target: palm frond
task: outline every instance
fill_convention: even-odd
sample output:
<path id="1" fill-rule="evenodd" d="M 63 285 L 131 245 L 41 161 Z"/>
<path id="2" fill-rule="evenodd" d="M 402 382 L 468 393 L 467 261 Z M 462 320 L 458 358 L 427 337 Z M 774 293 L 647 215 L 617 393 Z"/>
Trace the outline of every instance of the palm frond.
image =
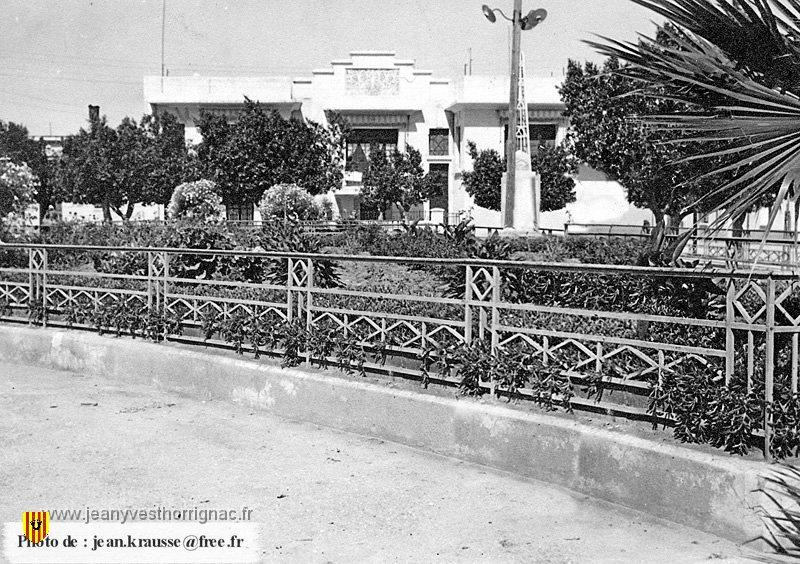
<path id="1" fill-rule="evenodd" d="M 770 474 L 764 478 L 766 487 L 762 487 L 760 491 L 770 503 L 770 508 L 762 508 L 768 536 L 763 538 L 766 542 L 776 553 L 789 556 L 800 557 L 800 468 L 789 465 L 773 467 Z"/>
<path id="2" fill-rule="evenodd" d="M 726 222 L 745 213 L 761 202 L 774 196 L 767 231 L 771 228 L 783 203 L 800 195 L 800 96 L 800 0 L 631 0 L 667 18 L 678 30 L 665 28 L 671 46 L 665 46 L 646 36 L 636 43 L 601 38 L 602 42 L 586 41 L 600 52 L 628 63 L 619 72 L 640 82 L 648 95 L 692 105 L 696 111 L 677 115 L 639 116 L 641 120 L 657 130 L 681 133 L 669 143 L 710 143 L 724 140 L 728 146 L 709 150 L 677 161 L 716 159 L 709 171 L 686 182 L 718 176 L 721 180 L 717 187 L 690 204 L 684 211 L 690 211 L 726 194 L 732 194 L 714 205 L 721 211 L 710 230 L 721 229 Z M 725 173 L 734 174 L 733 179 L 721 177 Z"/>
<path id="3" fill-rule="evenodd" d="M 800 54 L 798 19 L 800 15 L 800 3 L 794 0 L 631 0 L 637 4 L 658 13 L 680 28 L 713 43 L 731 60 L 754 76 L 761 76 L 770 87 L 794 90 L 800 83 L 800 69 L 794 64 Z"/>

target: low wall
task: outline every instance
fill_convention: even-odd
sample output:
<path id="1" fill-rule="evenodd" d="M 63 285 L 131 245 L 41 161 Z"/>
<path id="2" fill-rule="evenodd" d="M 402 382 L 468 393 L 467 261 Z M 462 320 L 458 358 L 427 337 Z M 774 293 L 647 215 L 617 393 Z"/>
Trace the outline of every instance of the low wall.
<path id="1" fill-rule="evenodd" d="M 540 413 L 530 413 L 467 399 L 447 398 L 331 376 L 322 371 L 281 368 L 269 362 L 259 362 L 226 354 L 210 354 L 197 347 L 152 343 L 126 338 L 103 337 L 91 333 L 0 325 L 0 359 L 99 375 L 115 380 L 143 383 L 202 399 L 227 400 L 266 410 L 277 415 L 389 440 L 558 485 L 739 542 L 752 541 L 763 533 L 757 510 L 762 463 L 666 445 Z"/>

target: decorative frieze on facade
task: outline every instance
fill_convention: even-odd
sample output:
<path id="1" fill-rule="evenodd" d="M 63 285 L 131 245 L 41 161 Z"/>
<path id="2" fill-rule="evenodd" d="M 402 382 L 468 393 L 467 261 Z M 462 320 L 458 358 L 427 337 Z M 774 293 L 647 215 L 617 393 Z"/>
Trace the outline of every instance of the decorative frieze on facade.
<path id="1" fill-rule="evenodd" d="M 367 95 L 371 96 L 394 95 L 399 95 L 399 69 L 368 69 L 357 68 L 353 69 L 346 69 L 345 79 L 346 77 L 345 87 L 347 95 Z"/>

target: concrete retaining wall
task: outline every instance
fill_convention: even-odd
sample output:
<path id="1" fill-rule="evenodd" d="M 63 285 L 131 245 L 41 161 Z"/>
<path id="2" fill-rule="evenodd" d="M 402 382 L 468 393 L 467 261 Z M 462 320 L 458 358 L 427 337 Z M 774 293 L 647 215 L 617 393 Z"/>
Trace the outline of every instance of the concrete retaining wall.
<path id="1" fill-rule="evenodd" d="M 757 491 L 765 464 L 661 444 L 543 414 L 522 412 L 505 407 L 402 390 L 326 375 L 324 371 L 289 369 L 226 354 L 210 354 L 198 347 L 151 343 L 127 338 L 103 337 L 90 333 L 0 325 L 0 359 L 99 375 L 112 379 L 148 384 L 201 399 L 228 400 L 263 409 L 278 415 L 393 441 L 551 483 L 740 542 L 750 541 L 762 534 L 762 524 L 755 510 L 761 498 Z"/>

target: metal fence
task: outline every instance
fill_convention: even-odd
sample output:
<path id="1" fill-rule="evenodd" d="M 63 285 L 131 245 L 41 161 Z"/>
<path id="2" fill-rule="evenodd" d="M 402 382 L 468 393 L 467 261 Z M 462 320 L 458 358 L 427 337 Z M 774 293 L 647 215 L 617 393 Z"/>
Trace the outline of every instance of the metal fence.
<path id="1" fill-rule="evenodd" d="M 797 233 L 790 231 L 772 230 L 768 233 L 763 230 L 742 230 L 725 229 L 712 232 L 702 228 L 695 232 L 684 248 L 682 256 L 689 259 L 696 259 L 706 263 L 732 268 L 795 271 L 800 268 L 800 250 Z M 643 238 L 649 238 L 652 227 L 644 226 L 609 224 L 572 224 L 564 224 L 564 236 Z M 667 233 L 667 238 L 673 238 L 693 230 L 689 228 L 670 228 Z"/>
<path id="2" fill-rule="evenodd" d="M 175 321 L 159 328 L 165 338 L 188 343 L 227 346 L 224 337 L 203 338 L 209 319 L 225 320 L 239 315 L 275 325 L 293 323 L 308 331 L 323 329 L 355 337 L 363 351 L 381 351 L 381 360 L 363 362 L 364 370 L 416 378 L 447 349 L 480 342 L 495 355 L 522 348 L 532 354 L 543 367 L 554 367 L 580 391 L 569 401 L 572 407 L 643 419 L 664 415 L 647 409 L 653 391 L 670 372 L 701 370 L 717 374 L 721 386 L 735 378 L 746 380 L 748 389 L 762 389 L 767 406 L 772 404 L 776 386 L 797 393 L 800 326 L 800 290 L 797 277 L 779 273 L 736 272 L 718 273 L 672 269 L 482 260 L 434 259 L 158 248 L 81 247 L 61 245 L 0 245 L 0 319 L 60 327 L 90 328 L 93 322 L 77 317 L 74 312 L 125 306 Z M 645 283 L 663 287 L 662 302 L 674 300 L 681 286 L 707 285 L 717 297 L 677 315 L 645 304 L 637 293 Z M 503 383 L 491 378 L 479 378 L 478 387 L 508 395 Z M 523 385 L 512 395 L 535 400 L 541 391 Z M 763 427 L 765 446 L 771 443 L 771 414 L 765 409 Z M 450 386 L 459 382 L 444 371 L 432 378 Z M 314 362 L 314 351 L 299 351 L 303 360 Z M 270 273 L 260 280 L 247 272 Z M 598 377 L 606 393 L 597 394 Z M 339 283 L 330 274 L 338 269 Z"/>
<path id="3" fill-rule="evenodd" d="M 645 238 L 650 236 L 651 227 L 644 225 L 611 224 L 564 223 L 563 236 L 615 237 L 624 237 Z"/>
<path id="4" fill-rule="evenodd" d="M 784 236 L 780 233 L 771 233 L 767 239 L 739 236 L 696 238 L 691 240 L 684 251 L 683 256 L 715 264 L 725 265 L 731 268 L 747 268 L 756 267 L 760 269 L 770 269 L 786 271 L 796 271 L 800 266 L 800 254 L 798 245 L 791 234 Z"/>

